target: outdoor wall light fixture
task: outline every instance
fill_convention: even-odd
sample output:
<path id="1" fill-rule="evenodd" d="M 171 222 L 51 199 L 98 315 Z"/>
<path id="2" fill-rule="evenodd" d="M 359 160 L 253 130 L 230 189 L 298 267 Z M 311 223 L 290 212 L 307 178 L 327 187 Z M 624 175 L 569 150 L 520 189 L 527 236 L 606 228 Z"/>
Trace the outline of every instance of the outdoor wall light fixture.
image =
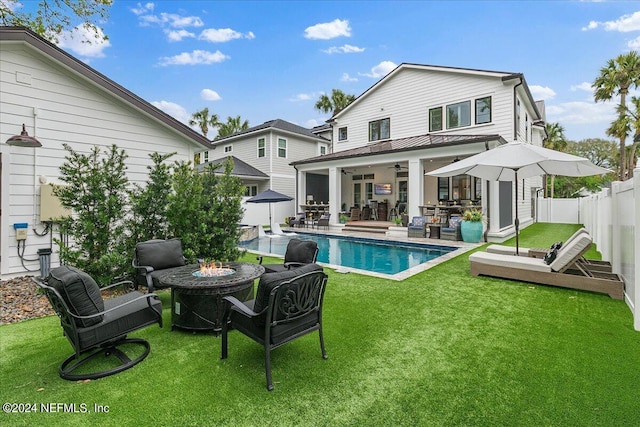
<path id="1" fill-rule="evenodd" d="M 32 148 L 42 147 L 42 144 L 34 137 L 29 136 L 26 130 L 25 123 L 22 126 L 22 131 L 20 135 L 16 135 L 9 138 L 6 142 L 6 144 L 11 146 L 28 147 L 34 147 Z"/>

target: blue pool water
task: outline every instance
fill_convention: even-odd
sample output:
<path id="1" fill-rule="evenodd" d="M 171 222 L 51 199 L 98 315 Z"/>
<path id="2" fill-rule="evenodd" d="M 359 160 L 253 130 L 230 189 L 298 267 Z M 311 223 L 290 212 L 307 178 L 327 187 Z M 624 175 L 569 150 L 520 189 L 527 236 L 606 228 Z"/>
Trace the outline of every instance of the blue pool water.
<path id="1" fill-rule="evenodd" d="M 347 236 L 343 237 L 308 234 L 297 234 L 293 236 L 269 237 L 260 238 L 241 244 L 241 247 L 254 251 L 284 256 L 290 238 L 297 238 L 303 240 L 315 240 L 318 245 L 318 262 L 384 274 L 393 275 L 404 271 L 449 253 L 458 249 L 454 247 L 431 245 L 423 245 L 400 242 L 393 242 L 382 240 L 366 239 Z"/>

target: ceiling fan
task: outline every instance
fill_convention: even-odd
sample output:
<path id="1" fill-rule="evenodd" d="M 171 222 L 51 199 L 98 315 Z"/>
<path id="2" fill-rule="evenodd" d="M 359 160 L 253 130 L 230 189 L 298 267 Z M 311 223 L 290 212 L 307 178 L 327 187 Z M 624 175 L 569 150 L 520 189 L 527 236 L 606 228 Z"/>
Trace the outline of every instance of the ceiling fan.
<path id="1" fill-rule="evenodd" d="M 341 172 L 344 175 L 351 174 L 354 172 L 350 171 L 347 170 L 343 168 L 342 167 Z"/>
<path id="2" fill-rule="evenodd" d="M 387 168 L 396 169 L 394 170 L 398 171 L 405 169 L 408 169 L 408 167 L 404 166 L 402 166 L 398 163 L 397 163 L 393 166 Z"/>

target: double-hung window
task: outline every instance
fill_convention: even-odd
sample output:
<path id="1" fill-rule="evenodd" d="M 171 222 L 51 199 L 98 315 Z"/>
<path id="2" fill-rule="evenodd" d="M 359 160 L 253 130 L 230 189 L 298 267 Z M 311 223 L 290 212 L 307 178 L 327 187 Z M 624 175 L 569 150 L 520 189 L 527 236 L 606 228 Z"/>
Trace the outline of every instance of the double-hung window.
<path id="1" fill-rule="evenodd" d="M 257 195 L 257 185 L 249 185 L 245 186 L 245 191 L 244 196 L 247 197 L 252 197 Z"/>
<path id="2" fill-rule="evenodd" d="M 471 122 L 470 116 L 471 112 L 470 105 L 470 101 L 465 101 L 454 104 L 446 105 L 447 115 L 447 129 L 459 128 L 460 127 L 470 126 Z"/>
<path id="3" fill-rule="evenodd" d="M 435 108 L 429 109 L 429 132 L 440 131 L 443 129 L 442 107 Z"/>
<path id="4" fill-rule="evenodd" d="M 229 153 L 233 151 L 233 146 L 231 145 L 228 145 L 224 146 L 224 151 L 225 153 Z"/>
<path id="5" fill-rule="evenodd" d="M 491 112 L 491 97 L 489 96 L 487 97 L 479 98 L 475 100 L 475 123 L 478 124 L 490 123 L 492 119 Z"/>
<path id="6" fill-rule="evenodd" d="M 348 139 L 348 136 L 347 127 L 342 127 L 338 129 L 338 140 L 340 141 L 344 141 Z"/>
<path id="7" fill-rule="evenodd" d="M 278 157 L 281 158 L 287 158 L 287 140 L 283 138 L 278 138 Z"/>
<path id="8" fill-rule="evenodd" d="M 205 151 L 203 154 L 203 159 L 204 163 L 208 163 L 209 161 L 209 151 Z"/>
<path id="9" fill-rule="evenodd" d="M 369 141 L 374 141 L 388 139 L 390 138 L 390 119 L 388 118 L 378 120 L 369 122 Z"/>
<path id="10" fill-rule="evenodd" d="M 257 141 L 257 156 L 258 158 L 262 158 L 266 156 L 266 147 L 265 138 L 259 138 Z"/>

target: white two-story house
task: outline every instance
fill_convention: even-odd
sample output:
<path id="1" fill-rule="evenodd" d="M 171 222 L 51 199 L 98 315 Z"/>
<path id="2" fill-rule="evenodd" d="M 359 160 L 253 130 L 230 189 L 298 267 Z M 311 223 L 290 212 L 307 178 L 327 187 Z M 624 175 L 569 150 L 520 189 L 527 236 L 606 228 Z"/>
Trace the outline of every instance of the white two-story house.
<path id="1" fill-rule="evenodd" d="M 301 204 L 313 185 L 309 177 L 327 175 L 331 222 L 337 222 L 341 211 L 375 202 L 386 206 L 387 213 L 400 201 L 410 218 L 421 214 L 421 206 L 446 201 L 473 201 L 481 205 L 487 219 L 487 235 L 490 240 L 503 240 L 514 233 L 513 220 L 517 202 L 522 228 L 533 221 L 532 201 L 542 184 L 542 178 L 533 178 L 517 182 L 488 182 L 465 175 L 448 178 L 425 176 L 426 172 L 501 144 L 517 141 L 541 145 L 544 137 L 544 104 L 534 101 L 523 75 L 516 73 L 403 63 L 359 96 L 348 106 L 329 119 L 332 129 L 332 153 L 291 163 L 298 171 L 298 199 Z M 514 200 L 514 185 L 519 185 L 518 200 Z"/>
<path id="2" fill-rule="evenodd" d="M 290 163 L 311 157 L 321 157 L 328 154 L 330 149 L 330 141 L 313 133 L 311 130 L 280 119 L 275 119 L 214 141 L 213 149 L 201 156 L 202 161 L 213 163 L 230 156 L 234 159 L 235 168 L 234 173 L 241 178 L 246 188 L 245 197 L 249 198 L 267 189 L 271 189 L 294 198 L 298 192 L 295 168 Z M 313 189 L 312 193 L 316 200 L 329 200 L 327 175 L 323 173 L 316 174 L 308 173 L 307 179 Z M 267 224 L 269 219 L 268 211 L 263 206 L 244 203 L 245 213 L 243 222 L 247 224 Z M 285 217 L 293 215 L 297 210 L 295 201 L 273 204 L 273 219 L 282 223 Z"/>

